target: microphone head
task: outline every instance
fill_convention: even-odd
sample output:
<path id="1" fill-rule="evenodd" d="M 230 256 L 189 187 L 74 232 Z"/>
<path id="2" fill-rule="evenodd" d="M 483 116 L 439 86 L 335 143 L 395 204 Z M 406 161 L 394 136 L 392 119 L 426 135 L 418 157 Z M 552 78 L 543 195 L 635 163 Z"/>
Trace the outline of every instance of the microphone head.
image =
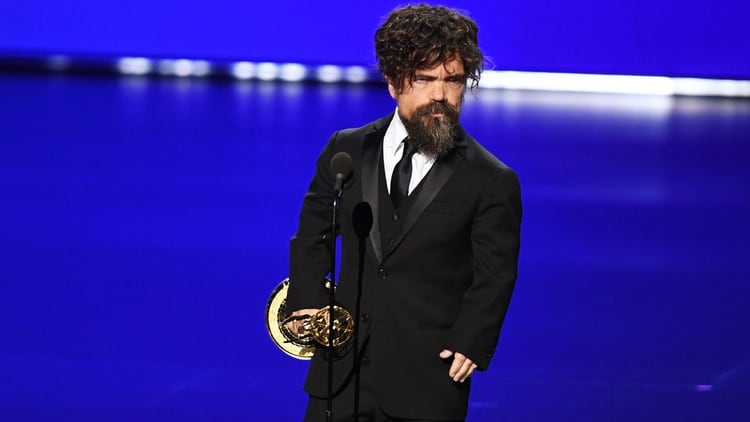
<path id="1" fill-rule="evenodd" d="M 352 221 L 355 232 L 359 238 L 364 238 L 368 236 L 371 230 L 373 223 L 373 215 L 371 207 L 368 203 L 363 201 L 358 203 L 353 210 L 352 217 Z"/>
<path id="2" fill-rule="evenodd" d="M 330 163 L 330 169 L 333 176 L 335 177 L 341 174 L 345 180 L 347 178 L 352 174 L 353 164 L 351 156 L 347 153 L 342 151 L 335 154 L 332 159 Z"/>

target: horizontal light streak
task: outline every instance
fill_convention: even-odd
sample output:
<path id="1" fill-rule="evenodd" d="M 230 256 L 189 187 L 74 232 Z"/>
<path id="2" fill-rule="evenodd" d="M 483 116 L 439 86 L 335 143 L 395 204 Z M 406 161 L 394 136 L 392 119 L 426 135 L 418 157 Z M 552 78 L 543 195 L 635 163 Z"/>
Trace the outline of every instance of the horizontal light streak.
<path id="1" fill-rule="evenodd" d="M 710 96 L 733 97 L 750 97 L 750 81 L 740 80 L 707 79 L 697 78 L 675 78 L 656 76 L 613 75 L 591 74 L 557 73 L 508 71 L 485 71 L 480 85 L 486 88 L 521 90 L 561 91 L 576 92 L 646 95 L 669 96 Z"/>
<path id="2" fill-rule="evenodd" d="M 225 77 L 241 80 L 256 80 L 272 82 L 305 82 L 357 84 L 375 82 L 382 83 L 382 78 L 375 69 L 362 66 L 316 65 L 306 65 L 298 63 L 283 63 L 240 61 L 236 62 L 213 62 L 183 58 L 169 58 L 123 57 L 108 61 L 79 60 L 69 56 L 53 55 L 44 58 L 22 60 L 25 66 L 40 67 L 59 72 L 70 71 L 112 71 L 125 75 L 140 76 L 157 75 L 182 78 Z M 711 79 L 697 78 L 676 78 L 657 76 L 614 75 L 486 70 L 482 75 L 480 89 L 524 90 L 644 95 L 657 96 L 705 96 L 750 98 L 750 80 Z M 0 59 L 0 68 L 4 62 L 13 64 L 12 60 Z"/>

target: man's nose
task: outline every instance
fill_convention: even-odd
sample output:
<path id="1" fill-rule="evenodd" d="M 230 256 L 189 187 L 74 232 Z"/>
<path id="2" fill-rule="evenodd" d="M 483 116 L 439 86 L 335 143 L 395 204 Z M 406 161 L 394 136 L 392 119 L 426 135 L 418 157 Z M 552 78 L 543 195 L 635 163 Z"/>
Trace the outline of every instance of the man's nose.
<path id="1" fill-rule="evenodd" d="M 444 101 L 446 96 L 446 89 L 445 82 L 440 80 L 433 81 L 433 87 L 431 95 L 433 101 L 440 102 Z"/>

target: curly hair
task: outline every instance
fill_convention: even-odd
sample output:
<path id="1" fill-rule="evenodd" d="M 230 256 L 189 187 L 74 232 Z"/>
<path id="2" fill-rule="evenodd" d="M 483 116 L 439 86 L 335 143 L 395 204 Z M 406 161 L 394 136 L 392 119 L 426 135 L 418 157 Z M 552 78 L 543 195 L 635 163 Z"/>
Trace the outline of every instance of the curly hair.
<path id="1" fill-rule="evenodd" d="M 471 89 L 477 88 L 484 62 L 484 57 L 478 46 L 478 27 L 475 21 L 456 10 L 441 6 L 432 6 L 421 4 L 397 8 L 391 12 L 375 33 L 375 47 L 379 70 L 392 85 L 400 91 L 405 81 L 412 82 L 418 69 L 429 69 L 458 57 L 462 60 L 467 78 L 471 80 Z"/>

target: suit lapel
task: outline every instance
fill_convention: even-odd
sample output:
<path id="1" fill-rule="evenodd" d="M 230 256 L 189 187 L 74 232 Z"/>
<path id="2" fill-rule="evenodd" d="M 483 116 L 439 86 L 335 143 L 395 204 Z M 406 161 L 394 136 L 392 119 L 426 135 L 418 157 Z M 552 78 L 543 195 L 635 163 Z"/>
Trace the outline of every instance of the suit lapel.
<path id="1" fill-rule="evenodd" d="M 378 262 L 382 262 L 383 256 L 382 257 L 379 209 L 379 181 L 380 177 L 379 170 L 380 157 L 382 156 L 382 145 L 385 133 L 393 114 L 375 123 L 374 131 L 366 135 L 363 142 L 362 161 L 362 168 L 361 182 L 363 201 L 368 203 L 371 207 L 373 218 L 373 223 L 369 237 L 371 245 Z"/>
<path id="2" fill-rule="evenodd" d="M 412 228 L 421 215 L 453 173 L 462 159 L 462 155 L 457 151 L 436 162 L 423 181 L 423 186 L 415 192 L 414 202 L 405 216 L 403 216 L 403 221 L 401 229 L 394 238 L 394 246 L 383 259 L 384 260 L 394 252 Z"/>

